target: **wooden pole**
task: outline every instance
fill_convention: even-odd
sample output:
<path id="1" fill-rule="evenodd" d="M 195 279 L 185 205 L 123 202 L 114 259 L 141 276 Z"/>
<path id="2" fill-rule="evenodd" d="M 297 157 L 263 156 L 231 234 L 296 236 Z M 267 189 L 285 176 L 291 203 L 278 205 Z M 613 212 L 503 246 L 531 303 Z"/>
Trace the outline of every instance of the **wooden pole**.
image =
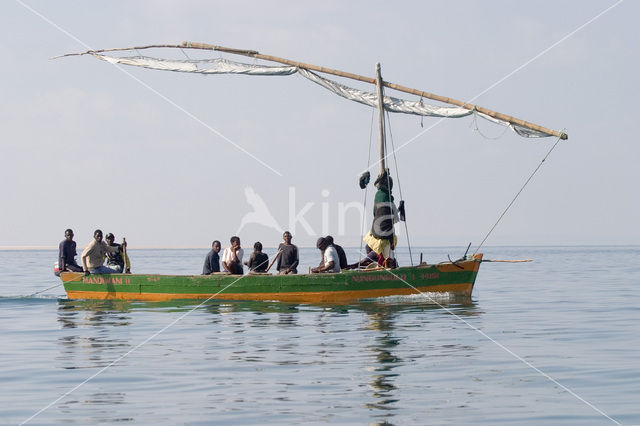
<path id="1" fill-rule="evenodd" d="M 381 68 L 380 63 L 376 63 L 376 82 L 378 102 L 378 130 L 379 144 L 380 166 L 380 175 L 382 175 L 386 169 L 385 164 L 386 149 L 385 142 L 384 110 L 383 85 L 381 74 Z"/>
<path id="2" fill-rule="evenodd" d="M 352 79 L 376 85 L 376 79 L 360 75 L 291 60 L 274 56 L 261 54 L 254 50 L 238 49 L 196 42 L 184 42 L 180 45 L 168 45 L 164 44 L 121 48 L 94 50 L 78 53 L 61 55 L 53 58 L 117 51 L 138 50 L 153 48 L 183 48 L 205 50 L 211 50 L 250 57 L 280 63 L 324 73 Z M 563 132 L 554 130 L 476 105 L 465 102 L 452 98 L 410 88 L 390 82 L 383 82 L 383 85 L 392 89 L 464 108 L 468 110 L 475 110 L 491 117 L 533 130 L 556 136 L 563 140 L 568 139 L 568 134 Z"/>
<path id="3" fill-rule="evenodd" d="M 280 255 L 282 251 L 280 248 L 277 253 L 269 264 L 265 271 L 265 272 L 269 272 L 270 269 Z"/>
<path id="4" fill-rule="evenodd" d="M 557 136 L 564 140 L 568 139 L 568 135 L 563 132 L 557 131 L 485 108 L 478 105 L 470 104 L 450 97 L 446 97 L 388 82 L 383 82 L 384 86 L 403 92 L 408 93 L 471 110 L 475 109 L 477 111 L 495 118 L 533 130 Z M 372 79 L 364 76 L 290 60 L 274 56 L 261 54 L 257 51 L 249 50 L 233 49 L 201 43 L 197 43 L 183 42 L 182 47 L 220 51 L 233 54 L 243 55 L 303 68 L 369 83 L 376 84 L 376 79 Z"/>

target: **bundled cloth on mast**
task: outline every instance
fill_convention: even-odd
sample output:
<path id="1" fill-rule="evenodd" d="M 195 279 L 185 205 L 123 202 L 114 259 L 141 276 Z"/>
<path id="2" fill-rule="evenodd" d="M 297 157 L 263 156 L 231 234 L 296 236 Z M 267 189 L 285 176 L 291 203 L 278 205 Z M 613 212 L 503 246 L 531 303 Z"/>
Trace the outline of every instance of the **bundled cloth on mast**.
<path id="1" fill-rule="evenodd" d="M 394 202 L 394 198 L 392 194 L 393 181 L 387 168 L 384 172 L 379 175 L 375 182 L 377 189 L 374 199 L 374 206 L 373 211 L 374 217 L 371 229 L 364 237 L 364 242 L 374 251 L 379 255 L 379 261 L 382 265 L 385 259 L 392 257 L 392 253 L 397 243 L 397 237 L 394 231 L 394 224 L 399 221 L 398 214 L 398 210 Z"/>
<path id="2" fill-rule="evenodd" d="M 118 57 L 93 52 L 92 56 L 113 64 L 120 64 L 166 71 L 208 74 L 236 74 L 270 76 L 282 76 L 298 74 L 344 98 L 377 108 L 377 94 L 352 88 L 321 76 L 303 67 L 289 66 L 269 66 L 232 61 L 222 58 L 185 60 L 163 59 L 143 56 Z M 431 105 L 418 101 L 410 101 L 392 97 L 384 96 L 384 106 L 386 111 L 422 116 L 446 118 L 460 118 L 474 114 L 497 124 L 509 127 L 521 137 L 538 138 L 557 135 L 526 128 L 522 126 L 492 117 L 472 109 Z"/>

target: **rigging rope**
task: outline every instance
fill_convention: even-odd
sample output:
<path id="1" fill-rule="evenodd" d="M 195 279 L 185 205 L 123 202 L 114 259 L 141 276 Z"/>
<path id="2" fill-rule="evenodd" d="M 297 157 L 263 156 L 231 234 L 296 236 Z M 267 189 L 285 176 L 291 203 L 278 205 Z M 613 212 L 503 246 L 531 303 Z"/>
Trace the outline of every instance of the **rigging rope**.
<path id="1" fill-rule="evenodd" d="M 33 293 L 29 295 L 21 296 L 21 298 L 29 298 L 44 292 L 60 286 L 64 284 L 62 283 L 60 283 L 55 285 L 40 291 Z"/>
<path id="2" fill-rule="evenodd" d="M 364 238 L 366 214 L 367 196 L 367 192 L 368 185 L 366 185 L 364 189 L 363 215 L 362 216 L 361 227 L 360 250 L 359 249 L 360 257 L 359 264 L 362 260 L 362 252 L 363 254 L 362 246 Z M 372 109 L 372 114 L 371 118 L 370 131 L 369 144 L 367 160 L 367 168 L 364 170 L 368 170 L 370 166 L 370 158 L 372 142 L 372 138 L 375 113 L 375 109 Z"/>
<path id="3" fill-rule="evenodd" d="M 387 116 L 388 127 L 389 135 L 391 141 L 395 167 L 396 171 L 396 177 L 398 181 L 399 194 L 402 202 L 403 198 L 400 180 L 399 173 L 399 168 L 397 162 L 396 151 L 392 135 L 390 119 L 388 111 L 385 111 Z M 411 266 L 413 266 L 412 254 L 409 235 L 408 227 L 407 222 L 405 217 L 404 223 L 408 249 L 409 251 Z"/>
<path id="4" fill-rule="evenodd" d="M 544 163 L 551 153 L 562 139 L 559 136 L 555 143 L 543 158 L 540 163 L 530 175 L 515 196 L 508 205 L 499 217 L 498 219 L 486 235 L 480 244 L 476 249 L 473 254 L 477 254 L 480 249 L 493 231 L 497 226 L 502 219 L 524 189 Z M 565 129 L 559 133 L 563 134 Z"/>
<path id="5" fill-rule="evenodd" d="M 509 129 L 510 128 L 505 126 L 505 127 L 502 133 L 499 135 L 495 137 L 490 137 L 484 134 L 479 128 L 477 120 L 477 113 L 474 108 L 472 124 L 471 122 L 470 127 L 473 126 L 473 130 L 477 132 L 479 134 L 485 139 L 490 140 L 496 140 L 502 138 L 502 137 Z"/>

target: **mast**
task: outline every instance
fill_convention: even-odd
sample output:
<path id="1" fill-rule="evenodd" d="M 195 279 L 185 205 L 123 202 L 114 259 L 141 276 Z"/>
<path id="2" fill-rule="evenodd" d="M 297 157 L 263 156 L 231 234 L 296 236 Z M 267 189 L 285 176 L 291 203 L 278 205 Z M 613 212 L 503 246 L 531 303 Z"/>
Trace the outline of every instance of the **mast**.
<path id="1" fill-rule="evenodd" d="M 380 63 L 376 63 L 376 82 L 378 101 L 378 130 L 379 144 L 380 166 L 380 174 L 384 173 L 385 169 L 386 169 L 385 164 L 386 151 L 385 140 L 384 111 L 383 87 L 383 83 L 381 75 L 381 68 Z"/>

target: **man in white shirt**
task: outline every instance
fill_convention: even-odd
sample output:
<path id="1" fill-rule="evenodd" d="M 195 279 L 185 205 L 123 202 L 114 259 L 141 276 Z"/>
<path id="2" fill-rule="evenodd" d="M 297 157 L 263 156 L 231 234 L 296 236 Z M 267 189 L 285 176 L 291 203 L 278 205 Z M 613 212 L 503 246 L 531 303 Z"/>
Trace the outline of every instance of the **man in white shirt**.
<path id="1" fill-rule="evenodd" d="M 241 247 L 241 242 L 239 237 L 234 236 L 230 238 L 231 247 L 226 248 L 223 254 L 222 263 L 225 270 L 230 273 L 236 275 L 243 275 L 243 265 L 242 267 L 243 250 Z"/>
<path id="2" fill-rule="evenodd" d="M 312 273 L 320 273 L 325 272 L 336 273 L 341 272 L 340 263 L 337 251 L 334 247 L 330 245 L 326 239 L 321 237 L 317 241 L 317 248 L 322 252 L 324 261 L 324 265 L 312 269 Z"/>

